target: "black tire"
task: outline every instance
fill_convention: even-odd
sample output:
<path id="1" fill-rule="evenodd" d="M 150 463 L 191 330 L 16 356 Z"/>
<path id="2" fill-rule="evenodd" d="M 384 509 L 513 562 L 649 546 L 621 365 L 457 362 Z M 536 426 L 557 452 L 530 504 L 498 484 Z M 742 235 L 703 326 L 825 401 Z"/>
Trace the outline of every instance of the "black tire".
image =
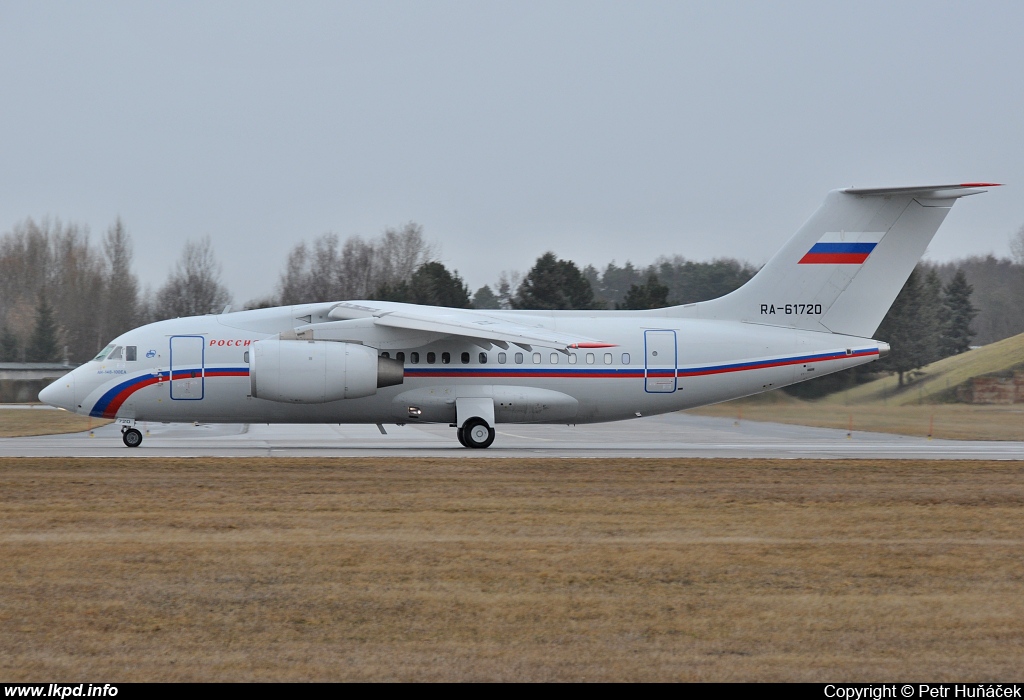
<path id="1" fill-rule="evenodd" d="M 133 448 L 139 447 L 141 445 L 143 438 L 142 433 L 138 430 L 134 428 L 131 428 L 124 431 L 123 430 L 122 439 L 126 447 Z"/>
<path id="2" fill-rule="evenodd" d="M 464 447 L 469 447 L 465 440 L 463 428 L 459 427 L 456 432 L 459 443 Z"/>
<path id="3" fill-rule="evenodd" d="M 482 418 L 474 417 L 465 422 L 462 429 L 462 435 L 467 447 L 481 449 L 489 447 L 493 443 L 495 436 L 495 430 L 488 425 Z"/>

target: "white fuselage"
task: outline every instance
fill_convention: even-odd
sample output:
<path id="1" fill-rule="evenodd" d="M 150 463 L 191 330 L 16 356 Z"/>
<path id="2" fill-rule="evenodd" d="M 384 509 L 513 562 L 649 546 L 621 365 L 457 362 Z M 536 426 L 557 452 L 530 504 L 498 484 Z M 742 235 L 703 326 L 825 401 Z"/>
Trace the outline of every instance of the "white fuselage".
<path id="1" fill-rule="evenodd" d="M 56 383 L 48 401 L 78 413 L 134 421 L 268 423 L 380 423 L 455 422 L 454 398 L 483 396 L 494 399 L 496 422 L 585 423 L 619 420 L 695 407 L 770 390 L 875 360 L 884 344 L 870 339 L 736 321 L 675 318 L 639 312 L 479 312 L 495 318 L 508 318 L 561 332 L 601 338 L 608 347 L 574 349 L 568 354 L 547 348 L 478 342 L 459 336 L 424 333 L 384 334 L 369 328 L 364 336 L 347 339 L 404 362 L 404 381 L 365 397 L 318 403 L 286 403 L 252 397 L 249 350 L 254 342 L 293 331 L 327 308 L 322 303 L 161 321 L 123 334 L 113 343 L 133 350 L 134 361 L 122 351 L 117 358 L 90 361 Z M 413 416 L 412 406 L 425 408 Z"/>

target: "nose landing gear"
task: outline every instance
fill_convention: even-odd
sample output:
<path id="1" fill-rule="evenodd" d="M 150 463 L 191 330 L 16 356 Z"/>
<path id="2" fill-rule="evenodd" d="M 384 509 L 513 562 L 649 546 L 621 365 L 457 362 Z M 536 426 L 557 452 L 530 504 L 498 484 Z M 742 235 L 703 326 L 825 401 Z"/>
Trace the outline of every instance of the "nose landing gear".
<path id="1" fill-rule="evenodd" d="M 122 427 L 122 439 L 125 446 L 131 448 L 139 447 L 141 445 L 143 438 L 142 433 L 138 430 L 134 428 Z"/>

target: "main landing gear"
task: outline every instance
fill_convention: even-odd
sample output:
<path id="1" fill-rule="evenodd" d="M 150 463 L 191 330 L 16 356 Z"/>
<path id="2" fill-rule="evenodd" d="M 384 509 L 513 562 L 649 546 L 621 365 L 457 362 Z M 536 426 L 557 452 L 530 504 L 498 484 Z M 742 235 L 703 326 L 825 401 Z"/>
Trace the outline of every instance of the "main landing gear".
<path id="1" fill-rule="evenodd" d="M 493 442 L 495 438 L 495 430 L 491 427 L 481 418 L 475 417 L 466 420 L 463 426 L 457 429 L 457 437 L 459 441 L 464 447 L 481 449 L 489 447 Z"/>
<path id="2" fill-rule="evenodd" d="M 137 428 L 122 427 L 122 439 L 125 446 L 131 448 L 139 447 L 141 445 L 143 438 L 142 434 Z"/>

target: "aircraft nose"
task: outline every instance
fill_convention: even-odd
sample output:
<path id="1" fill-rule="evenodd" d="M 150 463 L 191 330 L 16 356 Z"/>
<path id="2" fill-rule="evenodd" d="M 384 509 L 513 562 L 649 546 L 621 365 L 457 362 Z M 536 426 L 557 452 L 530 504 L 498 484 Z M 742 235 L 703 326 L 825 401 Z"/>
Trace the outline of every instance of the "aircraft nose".
<path id="1" fill-rule="evenodd" d="M 47 404 L 74 412 L 77 407 L 75 385 L 75 380 L 72 373 L 69 373 L 49 385 L 40 391 L 38 398 L 42 402 Z"/>

